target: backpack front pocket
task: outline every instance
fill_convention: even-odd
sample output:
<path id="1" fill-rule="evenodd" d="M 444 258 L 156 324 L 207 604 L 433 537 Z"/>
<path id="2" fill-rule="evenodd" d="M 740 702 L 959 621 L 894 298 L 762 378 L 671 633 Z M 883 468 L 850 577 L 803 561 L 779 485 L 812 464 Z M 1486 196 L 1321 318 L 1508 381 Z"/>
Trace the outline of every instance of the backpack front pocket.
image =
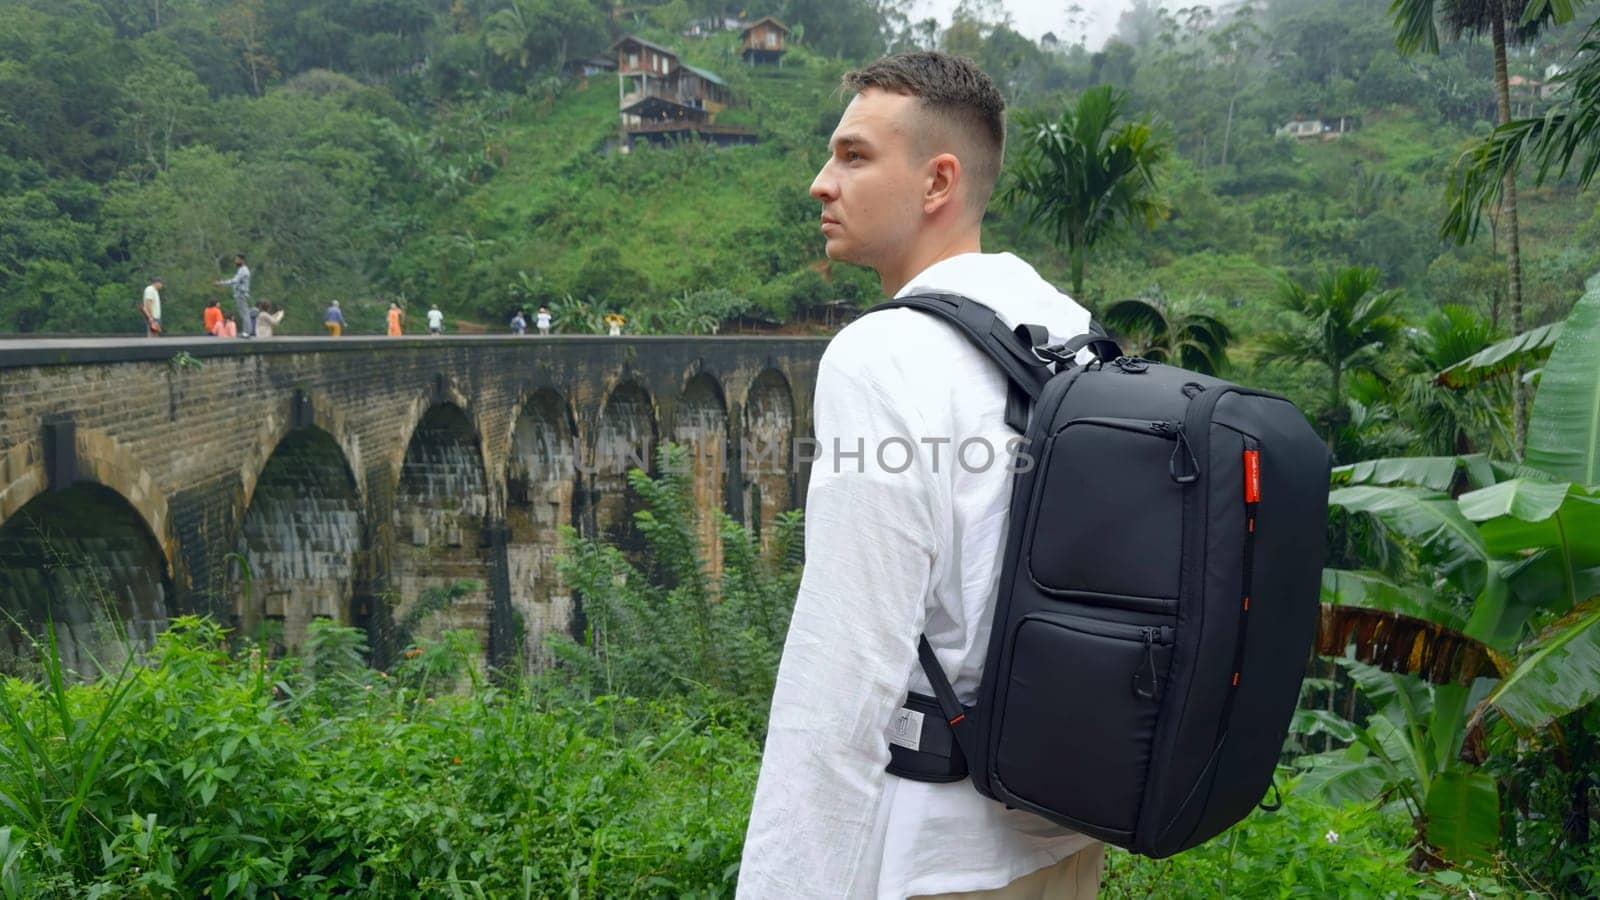
<path id="1" fill-rule="evenodd" d="M 1110 838 L 1133 833 L 1150 761 L 1152 743 L 1171 656 L 1174 630 L 1171 625 L 1134 625 L 1055 613 L 1037 613 L 1021 619 L 1010 647 L 1011 668 L 998 701 L 1002 722 L 998 731 L 1003 737 L 995 749 L 994 774 L 1004 789 L 1021 801 L 1065 813 L 1085 830 L 1093 829 Z"/>
<path id="2" fill-rule="evenodd" d="M 1107 605 L 1135 608 L 1176 604 L 1179 590 L 1184 488 L 1198 476 L 1193 454 L 1179 424 L 1171 421 L 1084 417 L 1070 422 L 1055 433 L 1044 462 L 1039 496 L 1063 498 L 1061 509 L 1037 510 L 1027 558 L 1033 583 L 1046 593 L 1098 596 Z"/>

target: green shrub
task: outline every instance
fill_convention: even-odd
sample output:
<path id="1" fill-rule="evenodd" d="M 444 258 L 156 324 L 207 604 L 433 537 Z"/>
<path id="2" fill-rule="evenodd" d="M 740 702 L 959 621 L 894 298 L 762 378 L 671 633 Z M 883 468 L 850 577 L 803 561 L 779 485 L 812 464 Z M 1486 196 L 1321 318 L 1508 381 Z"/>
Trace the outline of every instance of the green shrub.
<path id="1" fill-rule="evenodd" d="M 222 630 L 202 620 L 182 619 L 159 642 L 149 666 L 92 684 L 0 682 L 0 809 L 0 897 L 272 896 L 321 897 L 354 892 L 385 896 L 714 896 L 730 894 L 759 753 L 737 714 L 704 704 L 694 712 L 676 702 L 600 697 L 582 705 L 521 689 L 478 686 L 469 693 L 428 696 L 418 679 L 309 662 L 228 657 Z M 352 630 L 323 624 L 310 643 L 324 651 L 360 642 Z"/>
<path id="2" fill-rule="evenodd" d="M 550 637 L 552 651 L 563 664 L 565 681 L 586 695 L 618 693 L 639 697 L 701 696 L 745 711 L 756 728 L 764 718 L 799 577 L 800 514 L 781 515 L 769 547 L 764 550 L 750 531 L 720 512 L 716 512 L 724 569 L 715 584 L 705 567 L 691 477 L 683 449 L 668 445 L 661 452 L 658 479 L 634 469 L 628 483 L 646 506 L 635 518 L 648 546 L 655 571 L 645 571 L 613 545 L 580 537 L 569 527 L 562 532 L 566 551 L 558 562 L 562 577 L 581 598 L 587 625 L 579 641 L 561 634 Z"/>
<path id="3" fill-rule="evenodd" d="M 1503 884 L 1495 874 L 1453 870 L 1419 873 L 1408 869 L 1410 824 L 1402 813 L 1357 805 L 1338 807 L 1317 802 L 1307 792 L 1296 792 L 1292 783 L 1284 791 L 1282 808 L 1275 813 L 1255 812 L 1233 828 L 1197 848 L 1164 860 L 1153 860 L 1110 849 L 1100 897 L 1111 899 L 1141 897 L 1228 898 L 1413 898 L 1524 896 Z"/>

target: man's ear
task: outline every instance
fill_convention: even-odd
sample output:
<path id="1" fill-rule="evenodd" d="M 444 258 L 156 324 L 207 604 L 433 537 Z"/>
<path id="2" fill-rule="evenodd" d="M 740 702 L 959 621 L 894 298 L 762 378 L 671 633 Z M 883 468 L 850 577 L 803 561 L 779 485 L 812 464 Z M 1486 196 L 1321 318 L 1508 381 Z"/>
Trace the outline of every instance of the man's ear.
<path id="1" fill-rule="evenodd" d="M 958 157 L 951 153 L 941 153 L 929 160 L 927 184 L 923 200 L 925 214 L 932 214 L 952 203 L 957 202 L 963 174 L 962 165 Z"/>

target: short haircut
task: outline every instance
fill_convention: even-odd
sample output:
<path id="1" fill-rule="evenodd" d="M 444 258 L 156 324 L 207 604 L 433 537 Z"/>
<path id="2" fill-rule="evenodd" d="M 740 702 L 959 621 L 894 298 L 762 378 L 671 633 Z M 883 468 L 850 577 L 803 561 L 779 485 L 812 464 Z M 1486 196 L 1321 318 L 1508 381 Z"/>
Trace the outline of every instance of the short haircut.
<path id="1" fill-rule="evenodd" d="M 971 158 L 961 158 L 980 215 L 998 180 L 1003 159 L 1005 136 L 1005 103 L 993 81 L 969 59 L 937 52 L 914 52 L 886 56 L 861 69 L 848 72 L 843 77 L 843 88 L 857 92 L 872 89 L 917 97 L 924 112 L 950 126 L 950 135 L 971 142 Z"/>

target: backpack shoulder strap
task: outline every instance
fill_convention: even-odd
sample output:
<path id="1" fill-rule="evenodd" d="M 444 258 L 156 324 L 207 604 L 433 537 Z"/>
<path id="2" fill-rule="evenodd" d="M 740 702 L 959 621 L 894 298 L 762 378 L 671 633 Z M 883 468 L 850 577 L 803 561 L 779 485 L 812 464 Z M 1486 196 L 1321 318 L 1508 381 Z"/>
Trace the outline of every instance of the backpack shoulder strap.
<path id="1" fill-rule="evenodd" d="M 1034 348 L 1048 343 L 1048 333 L 1039 325 L 1022 325 L 1014 331 L 1008 328 L 991 309 L 962 295 L 946 293 L 927 293 L 889 299 L 870 308 L 867 314 L 883 309 L 910 308 L 934 315 L 957 328 L 969 341 L 998 365 L 1006 375 L 1010 386 L 1005 414 L 1007 425 L 1022 434 L 1026 431 L 1029 402 L 1037 399 L 1054 370 L 1044 359 L 1034 353 Z"/>

